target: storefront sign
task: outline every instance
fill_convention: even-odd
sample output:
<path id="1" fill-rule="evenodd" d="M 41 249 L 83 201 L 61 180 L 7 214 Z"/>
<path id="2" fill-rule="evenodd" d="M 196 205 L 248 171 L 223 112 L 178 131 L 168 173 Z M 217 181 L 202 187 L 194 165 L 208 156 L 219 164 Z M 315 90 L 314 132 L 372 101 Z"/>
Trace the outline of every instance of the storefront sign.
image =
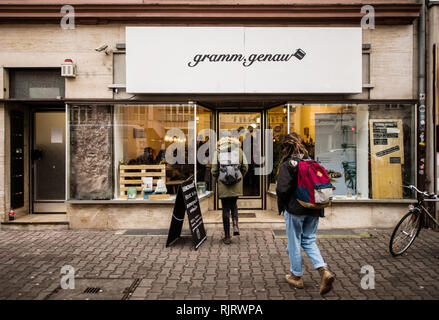
<path id="1" fill-rule="evenodd" d="M 127 67 L 127 92 L 132 93 L 362 93 L 362 39 L 361 28 L 245 27 L 126 27 Z"/>
<path id="2" fill-rule="evenodd" d="M 206 240 L 206 234 L 203 223 L 201 211 L 194 179 L 193 175 L 179 186 L 174 207 L 173 214 L 167 240 L 166 247 L 170 246 L 173 243 L 180 237 L 185 216 L 185 212 L 187 212 L 191 234 L 194 244 L 195 250 L 197 250 L 202 243 Z"/>

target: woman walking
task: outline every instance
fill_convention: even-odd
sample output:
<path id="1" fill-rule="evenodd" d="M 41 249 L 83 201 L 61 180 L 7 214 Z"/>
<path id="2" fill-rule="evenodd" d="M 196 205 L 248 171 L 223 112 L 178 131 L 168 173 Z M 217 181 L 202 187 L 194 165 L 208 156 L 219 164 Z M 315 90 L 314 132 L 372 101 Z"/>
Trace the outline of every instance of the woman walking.
<path id="1" fill-rule="evenodd" d="M 278 174 L 276 191 L 278 199 L 278 206 L 279 214 L 284 214 L 285 218 L 288 241 L 287 252 L 289 256 L 290 264 L 290 273 L 286 275 L 286 281 L 297 288 L 304 288 L 303 282 L 302 259 L 301 249 L 302 247 L 310 259 L 315 269 L 319 271 L 321 277 L 320 294 L 323 295 L 327 293 L 331 290 L 335 278 L 334 274 L 329 271 L 322 257 L 319 249 L 316 243 L 316 235 L 319 219 L 323 212 L 322 209 L 311 209 L 303 207 L 297 200 L 295 196 L 298 178 L 298 164 L 301 159 L 309 159 L 307 150 L 304 146 L 301 136 L 295 133 L 292 133 L 285 136 L 282 145 L 282 156 L 279 167 Z"/>
<path id="2" fill-rule="evenodd" d="M 238 212 L 237 203 L 238 197 L 243 195 L 243 178 L 247 172 L 248 166 L 246 158 L 240 146 L 240 141 L 232 137 L 222 137 L 217 144 L 217 149 L 213 157 L 212 166 L 212 174 L 218 181 L 218 195 L 222 203 L 222 214 L 224 234 L 223 242 L 228 245 L 231 243 L 230 230 L 230 214 L 231 212 L 233 223 L 233 235 L 239 235 L 238 218 Z"/>

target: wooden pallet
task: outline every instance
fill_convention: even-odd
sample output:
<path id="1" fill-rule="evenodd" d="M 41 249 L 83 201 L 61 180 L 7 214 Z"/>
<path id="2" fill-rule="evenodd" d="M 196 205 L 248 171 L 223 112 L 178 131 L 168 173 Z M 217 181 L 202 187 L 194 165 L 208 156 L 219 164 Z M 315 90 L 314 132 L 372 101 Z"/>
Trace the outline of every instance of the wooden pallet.
<path id="1" fill-rule="evenodd" d="M 137 191 L 137 198 L 142 200 L 142 177 L 153 177 L 153 188 L 155 189 L 158 180 L 162 179 L 166 182 L 166 165 L 120 165 L 119 171 L 120 173 L 120 199 L 128 199 L 127 191 L 129 187 L 135 187 Z"/>

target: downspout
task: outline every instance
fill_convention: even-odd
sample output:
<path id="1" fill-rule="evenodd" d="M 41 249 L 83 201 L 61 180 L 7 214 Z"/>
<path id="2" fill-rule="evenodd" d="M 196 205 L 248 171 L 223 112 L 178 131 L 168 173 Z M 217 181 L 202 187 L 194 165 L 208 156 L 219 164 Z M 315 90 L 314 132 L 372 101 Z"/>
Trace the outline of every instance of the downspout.
<path id="1" fill-rule="evenodd" d="M 418 173 L 418 185 L 421 189 L 429 192 L 433 192 L 434 186 L 434 148 L 434 129 L 433 106 L 426 106 L 426 0 L 421 0 L 421 10 L 419 19 L 418 30 L 418 94 L 418 143 L 417 147 L 418 151 L 418 165 L 417 169 Z M 428 206 L 431 213 L 436 211 L 436 202 L 430 202 Z M 424 219 L 424 227 L 428 227 L 429 223 L 428 219 Z"/>
<path id="2" fill-rule="evenodd" d="M 420 0 L 421 5 L 422 5 L 418 23 L 418 102 L 417 117 L 418 121 L 417 140 L 417 166 L 416 170 L 418 177 L 417 185 L 420 190 L 425 190 L 430 183 L 428 176 L 427 176 L 431 171 L 427 170 L 430 161 L 426 161 L 426 129 L 428 130 L 426 119 L 430 120 L 431 119 L 426 117 L 427 110 L 426 105 L 425 82 L 425 71 L 426 73 L 425 63 L 425 0 Z"/>

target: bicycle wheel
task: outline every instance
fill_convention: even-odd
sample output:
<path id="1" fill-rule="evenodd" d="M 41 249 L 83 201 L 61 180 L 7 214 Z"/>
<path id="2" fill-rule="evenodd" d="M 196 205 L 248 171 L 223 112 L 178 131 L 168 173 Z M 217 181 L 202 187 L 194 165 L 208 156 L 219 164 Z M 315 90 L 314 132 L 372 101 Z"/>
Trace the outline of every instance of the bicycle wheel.
<path id="1" fill-rule="evenodd" d="M 396 226 L 394 230 L 390 239 L 389 247 L 390 253 L 394 256 L 398 256 L 404 253 L 410 246 L 414 241 L 418 234 L 422 226 L 422 217 L 420 213 L 416 211 L 417 212 L 410 212 L 403 216 L 403 217 Z"/>

